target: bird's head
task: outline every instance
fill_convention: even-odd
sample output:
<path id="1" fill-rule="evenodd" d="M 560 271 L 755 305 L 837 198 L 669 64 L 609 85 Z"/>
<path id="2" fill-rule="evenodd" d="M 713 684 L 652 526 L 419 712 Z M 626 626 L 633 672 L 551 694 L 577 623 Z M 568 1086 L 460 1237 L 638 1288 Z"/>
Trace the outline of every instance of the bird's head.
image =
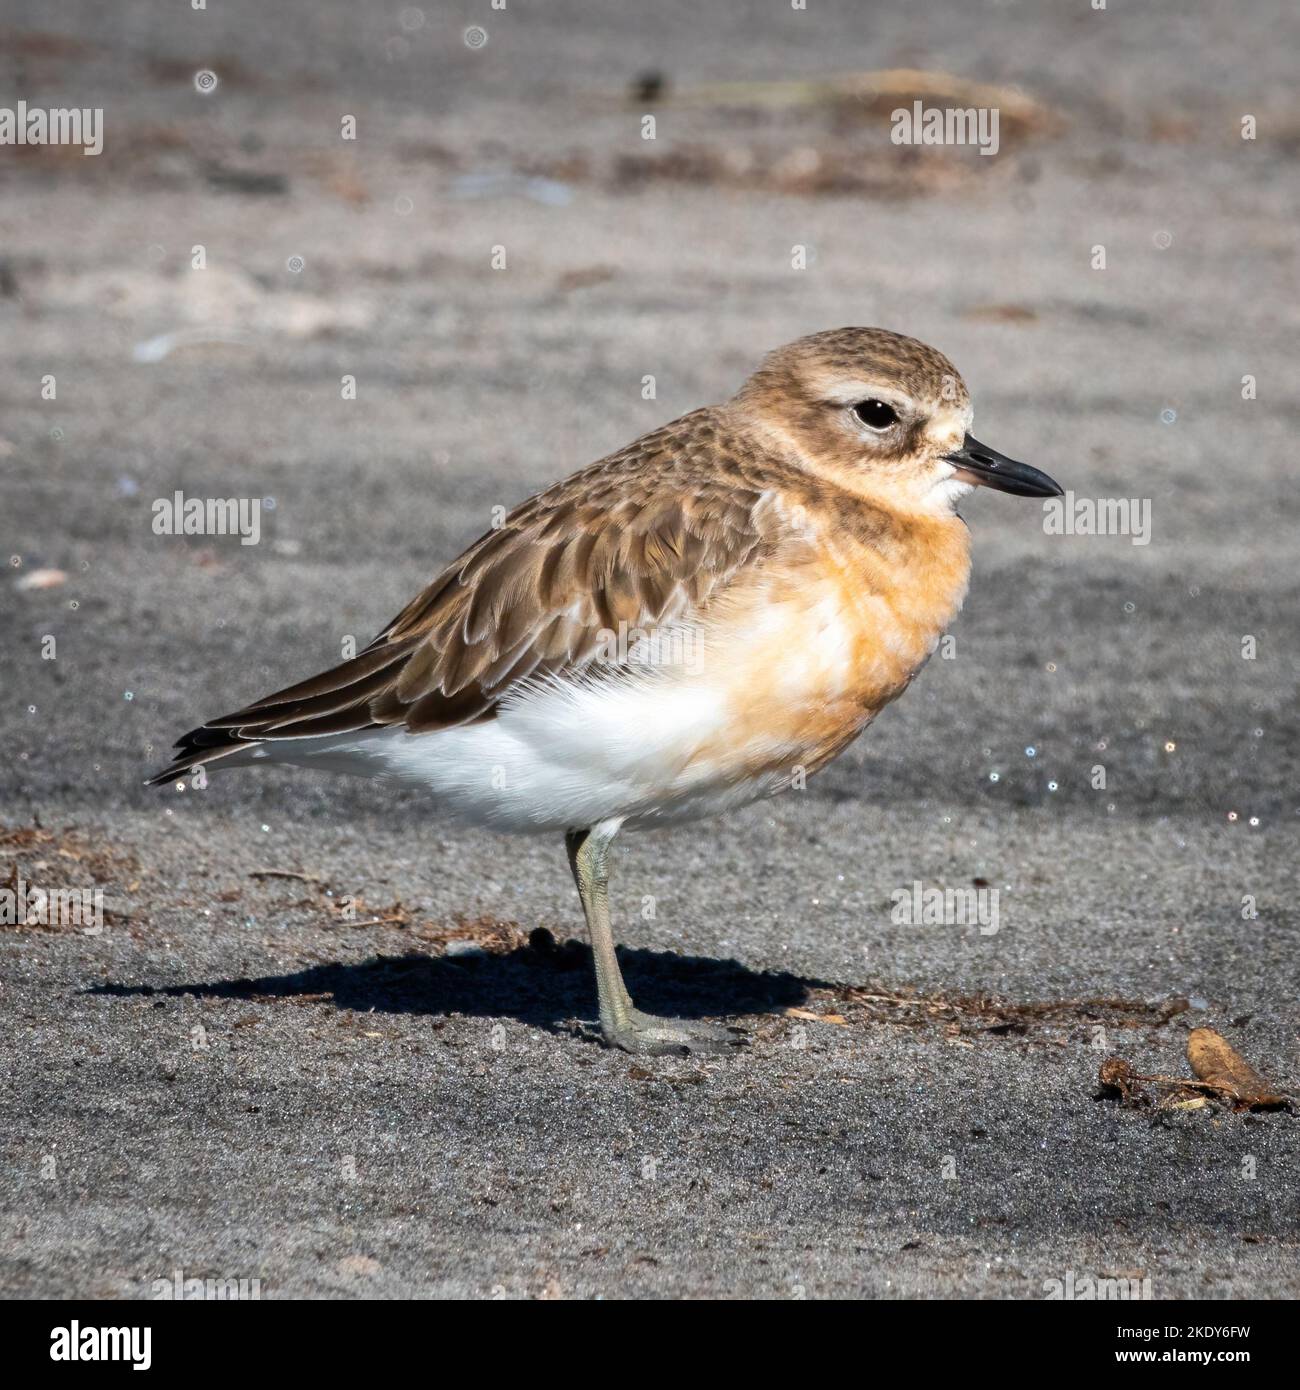
<path id="1" fill-rule="evenodd" d="M 969 391 L 952 363 L 940 352 L 914 339 L 881 329 L 852 327 L 818 333 L 772 351 L 731 404 L 754 422 L 788 440 L 814 471 L 892 508 L 912 512 L 950 514 L 957 500 L 976 485 L 1034 498 L 1062 495 L 1060 486 L 1040 469 L 1012 460 L 976 440 L 970 433 L 973 413 Z"/>

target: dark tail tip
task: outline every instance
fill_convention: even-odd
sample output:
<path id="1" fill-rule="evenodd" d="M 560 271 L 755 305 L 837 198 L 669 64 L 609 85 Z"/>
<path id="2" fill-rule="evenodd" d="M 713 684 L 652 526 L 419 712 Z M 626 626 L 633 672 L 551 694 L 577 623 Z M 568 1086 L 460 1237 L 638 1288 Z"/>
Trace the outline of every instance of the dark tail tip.
<path id="1" fill-rule="evenodd" d="M 186 733 L 175 744 L 177 755 L 169 766 L 145 779 L 143 786 L 160 786 L 184 776 L 200 766 L 219 759 L 248 741 L 239 738 L 235 731 L 202 726 Z"/>

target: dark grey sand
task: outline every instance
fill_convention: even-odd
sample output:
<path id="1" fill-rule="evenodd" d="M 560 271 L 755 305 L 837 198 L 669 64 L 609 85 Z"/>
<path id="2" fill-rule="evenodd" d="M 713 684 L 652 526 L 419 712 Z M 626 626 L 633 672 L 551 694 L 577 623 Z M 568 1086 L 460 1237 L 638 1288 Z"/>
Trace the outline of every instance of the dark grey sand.
<path id="1" fill-rule="evenodd" d="M 426 7 L 423 26 L 394 7 L 324 4 L 48 7 L 9 0 L 0 101 L 105 107 L 105 153 L 0 150 L 0 454 L 3 595 L 3 826 L 0 868 L 55 887 L 102 883 L 110 911 L 103 933 L 0 929 L 0 1247 L 7 1295 L 148 1297 L 157 1278 L 258 1279 L 263 1296 L 1042 1296 L 1050 1279 L 1145 1278 L 1155 1298 L 1297 1296 L 1297 1128 L 1287 1113 L 1129 1111 L 1098 1095 L 1097 1064 L 1112 1051 L 1144 1071 L 1184 1075 L 1187 1029 L 1217 1026 L 1278 1086 L 1297 1084 L 1295 340 L 1298 14 L 1281 0 L 1237 10 L 1176 4 L 811 5 Z M 1079 496 L 1149 500 L 1151 537 L 1046 535 L 1037 502 L 984 493 L 969 501 L 976 574 L 954 645 L 841 761 L 799 793 L 704 825 L 623 843 L 612 886 L 629 983 L 643 1007 L 732 1020 L 753 1038 L 734 1059 L 634 1061 L 589 1039 L 594 1001 L 562 845 L 459 829 L 412 793 L 308 773 L 237 771 L 182 793 L 139 786 L 184 729 L 335 661 L 348 635 L 363 643 L 493 512 L 665 420 L 732 391 L 764 348 L 840 323 L 881 323 L 936 343 L 973 387 L 982 439 L 1045 468 Z M 674 86 L 900 67 L 1016 85 L 1064 124 L 1004 139 L 998 155 L 890 147 L 886 115 L 619 101 L 632 76 L 657 67 Z M 154 535 L 151 505 L 176 491 L 276 499 L 258 543 Z M 1000 892 L 1000 930 L 893 923 L 891 893 L 982 879 Z M 698 161 L 692 179 L 646 175 L 643 110 L 657 112 L 655 156 Z M 800 186 L 816 159 L 873 172 L 873 188 Z M 233 340 L 132 355 L 161 334 L 214 327 Z M 53 588 L 17 587 L 43 567 L 67 573 Z"/>

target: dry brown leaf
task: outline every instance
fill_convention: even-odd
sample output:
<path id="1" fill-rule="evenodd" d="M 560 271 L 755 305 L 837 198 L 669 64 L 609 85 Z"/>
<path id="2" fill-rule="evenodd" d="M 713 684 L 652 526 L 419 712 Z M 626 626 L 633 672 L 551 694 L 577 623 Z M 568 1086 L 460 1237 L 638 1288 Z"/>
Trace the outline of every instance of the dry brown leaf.
<path id="1" fill-rule="evenodd" d="M 1277 1093 L 1218 1032 L 1210 1028 L 1197 1028 L 1188 1035 L 1187 1054 L 1189 1063 L 1198 1078 L 1244 1106 L 1267 1106 L 1285 1104 L 1285 1098 Z"/>
<path id="2" fill-rule="evenodd" d="M 786 1017 L 807 1021 L 838 1026 L 848 1026 L 848 1021 L 843 1015 L 836 1013 L 819 1014 L 811 1011 L 789 1006 L 783 1011 Z"/>

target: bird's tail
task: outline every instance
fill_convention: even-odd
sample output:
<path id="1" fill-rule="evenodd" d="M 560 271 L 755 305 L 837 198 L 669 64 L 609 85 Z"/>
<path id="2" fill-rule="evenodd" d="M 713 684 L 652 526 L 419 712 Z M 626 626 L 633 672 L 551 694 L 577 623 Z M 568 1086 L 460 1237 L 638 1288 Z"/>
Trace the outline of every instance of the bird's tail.
<path id="1" fill-rule="evenodd" d="M 177 741 L 173 760 L 166 768 L 146 778 L 145 786 L 159 786 L 185 776 L 199 768 L 229 758 L 234 754 L 247 753 L 258 744 L 238 737 L 235 731 L 205 726 L 190 731 Z"/>
<path id="2" fill-rule="evenodd" d="M 272 746 L 282 741 L 362 731 L 378 727 L 372 704 L 388 690 L 402 664 L 420 638 L 389 642 L 382 633 L 367 649 L 335 667 L 190 731 L 177 741 L 173 763 L 147 780 L 145 785 L 160 785 L 205 765 L 221 761 L 232 767 L 264 758 Z M 478 697 L 477 685 L 467 690 L 464 698 Z"/>

